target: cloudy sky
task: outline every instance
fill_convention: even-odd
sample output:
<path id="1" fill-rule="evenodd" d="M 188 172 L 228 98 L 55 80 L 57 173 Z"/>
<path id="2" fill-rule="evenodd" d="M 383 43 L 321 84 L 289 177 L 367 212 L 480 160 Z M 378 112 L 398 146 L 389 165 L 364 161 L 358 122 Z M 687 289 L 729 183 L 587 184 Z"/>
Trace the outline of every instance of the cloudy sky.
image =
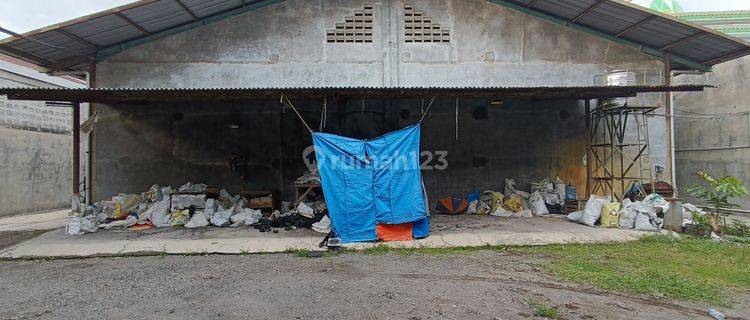
<path id="1" fill-rule="evenodd" d="M 56 23 L 104 10 L 135 1 L 129 0 L 0 0 L 0 26 L 4 27 L 17 32 L 24 32 Z M 714 0 L 710 1 L 704 0 L 678 0 L 686 11 L 738 10 L 750 10 L 750 0 Z M 0 34 L 0 39 L 6 36 Z"/>

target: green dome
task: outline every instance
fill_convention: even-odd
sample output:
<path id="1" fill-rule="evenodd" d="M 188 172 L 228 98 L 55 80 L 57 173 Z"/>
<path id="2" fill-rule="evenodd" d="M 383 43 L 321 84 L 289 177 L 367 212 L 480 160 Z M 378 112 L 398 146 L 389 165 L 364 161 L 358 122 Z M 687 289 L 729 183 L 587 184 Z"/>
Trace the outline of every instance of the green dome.
<path id="1" fill-rule="evenodd" d="M 650 9 L 664 13 L 679 13 L 684 11 L 681 5 L 675 0 L 634 0 L 633 3 L 646 7 L 650 8 Z"/>

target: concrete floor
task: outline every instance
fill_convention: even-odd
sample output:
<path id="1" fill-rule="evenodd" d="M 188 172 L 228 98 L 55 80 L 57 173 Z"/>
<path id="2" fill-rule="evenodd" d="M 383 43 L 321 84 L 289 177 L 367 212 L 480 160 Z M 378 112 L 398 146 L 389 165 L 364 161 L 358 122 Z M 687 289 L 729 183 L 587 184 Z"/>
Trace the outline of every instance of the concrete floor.
<path id="1" fill-rule="evenodd" d="M 61 227 L 40 236 L 0 250 L 0 258 L 76 257 L 130 255 L 141 254 L 192 254 L 215 253 L 225 254 L 281 252 L 291 250 L 320 250 L 318 244 L 324 236 L 308 229 L 286 231 L 280 228 L 278 233 L 262 233 L 250 227 L 234 228 L 220 228 L 208 227 L 199 229 L 169 228 L 132 231 L 126 229 L 104 230 L 95 233 L 77 236 L 67 236 Z M 405 242 L 392 242 L 385 245 L 397 247 L 436 247 L 502 245 L 537 245 L 567 243 L 593 243 L 635 240 L 650 233 L 629 230 L 594 228 L 569 222 L 562 216 L 523 218 L 501 218 L 489 216 L 462 215 L 458 216 L 434 215 L 432 222 L 432 234 L 428 238 Z M 347 244 L 348 248 L 361 249 L 378 244 L 370 243 Z"/>
<path id="2" fill-rule="evenodd" d="M 66 226 L 65 225 L 66 219 L 71 209 L 63 209 L 59 210 L 39 213 L 32 213 L 1 218 L 0 219 L 0 232 L 29 231 L 46 230 L 50 230 Z"/>

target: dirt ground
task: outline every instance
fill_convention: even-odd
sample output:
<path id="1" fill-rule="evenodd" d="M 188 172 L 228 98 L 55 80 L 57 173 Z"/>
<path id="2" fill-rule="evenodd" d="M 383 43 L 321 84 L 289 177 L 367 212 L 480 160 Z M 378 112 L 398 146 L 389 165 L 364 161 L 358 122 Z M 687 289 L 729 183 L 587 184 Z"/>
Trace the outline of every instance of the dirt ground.
<path id="1" fill-rule="evenodd" d="M 0 318 L 5 319 L 165 319 L 460 319 L 532 319 L 538 305 L 555 307 L 561 319 L 685 319 L 708 318 L 706 306 L 611 293 L 557 281 L 540 269 L 538 263 L 549 263 L 538 257 L 483 251 L 469 254 L 422 256 L 347 254 L 318 258 L 303 258 L 290 254 L 179 256 L 163 256 L 62 260 L 0 261 Z M 741 297 L 732 310 L 722 310 L 733 316 L 750 315 L 750 302 Z"/>

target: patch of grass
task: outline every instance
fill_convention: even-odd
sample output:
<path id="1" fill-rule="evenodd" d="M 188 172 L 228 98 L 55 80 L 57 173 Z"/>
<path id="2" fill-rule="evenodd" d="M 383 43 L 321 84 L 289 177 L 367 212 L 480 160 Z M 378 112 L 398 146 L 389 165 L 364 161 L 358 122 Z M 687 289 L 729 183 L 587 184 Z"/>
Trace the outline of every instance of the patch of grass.
<path id="1" fill-rule="evenodd" d="M 645 294 L 655 297 L 664 296 L 670 298 L 728 306 L 730 289 L 750 289 L 750 247 L 729 243 L 719 243 L 709 240 L 687 237 L 678 239 L 668 236 L 650 236 L 641 240 L 626 243 L 555 245 L 537 247 L 515 248 L 521 252 L 544 255 L 553 258 L 542 266 L 562 279 L 590 285 L 604 289 L 635 294 Z"/>
<path id="2" fill-rule="evenodd" d="M 534 311 L 534 315 L 538 317 L 546 318 L 551 319 L 558 319 L 559 317 L 557 310 L 553 307 L 550 307 L 538 301 L 528 301 L 529 305 Z"/>

